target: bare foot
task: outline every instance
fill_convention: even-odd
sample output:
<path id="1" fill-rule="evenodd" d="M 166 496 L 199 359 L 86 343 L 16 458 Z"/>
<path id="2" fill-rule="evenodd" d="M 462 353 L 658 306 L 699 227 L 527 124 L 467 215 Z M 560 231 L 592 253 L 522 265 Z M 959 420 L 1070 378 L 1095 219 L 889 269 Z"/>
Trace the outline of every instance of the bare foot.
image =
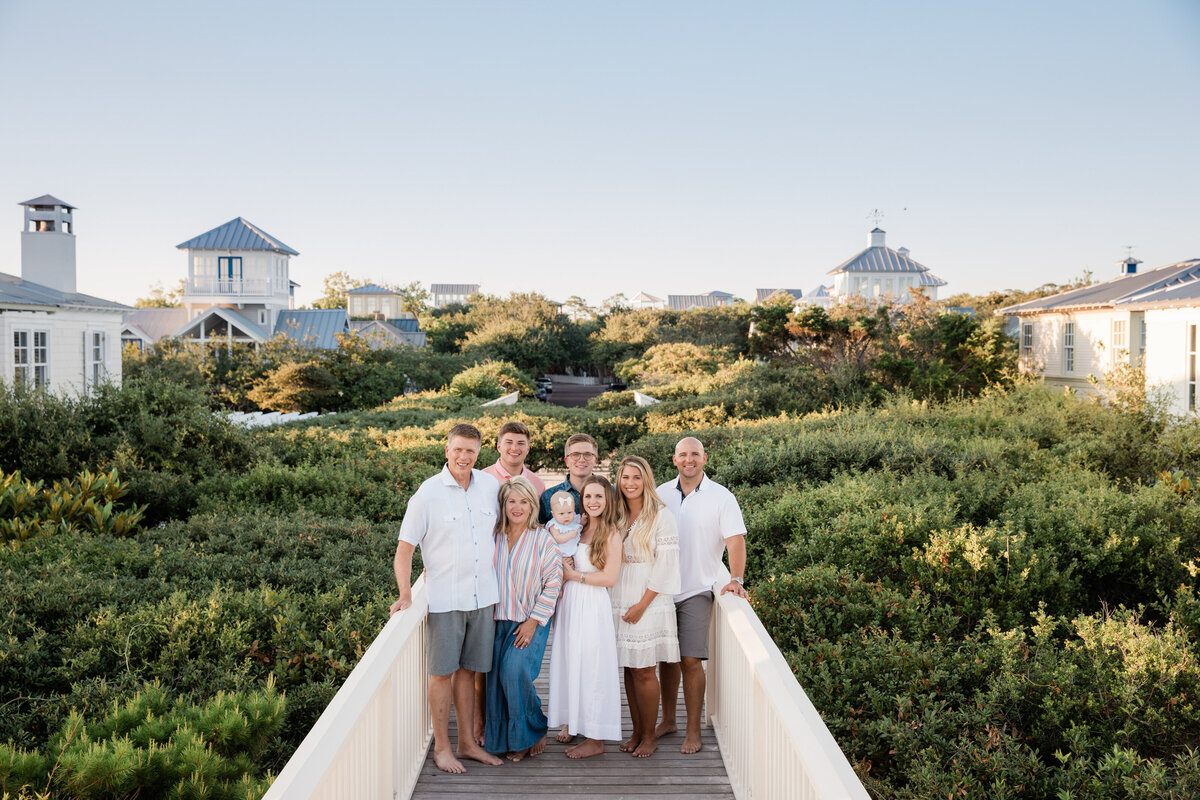
<path id="1" fill-rule="evenodd" d="M 564 725 L 558 734 L 556 734 L 555 738 L 557 742 L 566 744 L 572 742 L 575 737 L 569 733 L 568 726 Z"/>
<path id="2" fill-rule="evenodd" d="M 485 746 L 484 729 L 485 731 L 485 722 L 477 717 L 473 724 L 473 739 L 477 745 L 481 748 Z"/>
<path id="3" fill-rule="evenodd" d="M 546 741 L 546 737 L 545 735 L 529 749 L 529 756 L 532 757 L 542 754 L 545 750 L 547 742 Z"/>
<path id="4" fill-rule="evenodd" d="M 658 738 L 677 732 L 678 730 L 677 724 L 673 721 L 671 722 L 663 721 L 658 724 L 655 729 L 655 737 Z"/>
<path id="5" fill-rule="evenodd" d="M 632 755 L 637 758 L 645 758 L 651 756 L 656 750 L 658 745 L 656 739 L 652 738 L 648 738 L 641 741 L 635 750 L 632 751 Z"/>
<path id="6" fill-rule="evenodd" d="M 461 762 L 449 751 L 435 751 L 434 756 L 435 763 L 438 768 L 448 773 L 459 774 L 468 772 Z"/>
<path id="7" fill-rule="evenodd" d="M 593 739 L 585 739 L 582 743 L 566 750 L 566 757 L 574 759 L 582 759 L 602 754 L 604 751 L 604 742 Z"/>
<path id="8" fill-rule="evenodd" d="M 622 752 L 631 753 L 638 747 L 641 741 L 639 737 L 635 734 L 620 744 L 618 749 Z"/>
<path id="9" fill-rule="evenodd" d="M 515 763 L 521 761 L 530 754 L 530 748 L 522 751 L 509 753 L 507 757 L 509 760 Z"/>
<path id="10" fill-rule="evenodd" d="M 489 766 L 499 766 L 503 763 L 501 759 L 487 752 L 472 742 L 469 746 L 465 748 L 460 745 L 456 755 L 460 758 L 474 760 Z"/>
<path id="11" fill-rule="evenodd" d="M 693 754 L 702 750 L 702 742 L 699 734 L 694 735 L 689 733 L 685 737 L 683 744 L 681 745 L 680 752 L 683 754 Z"/>

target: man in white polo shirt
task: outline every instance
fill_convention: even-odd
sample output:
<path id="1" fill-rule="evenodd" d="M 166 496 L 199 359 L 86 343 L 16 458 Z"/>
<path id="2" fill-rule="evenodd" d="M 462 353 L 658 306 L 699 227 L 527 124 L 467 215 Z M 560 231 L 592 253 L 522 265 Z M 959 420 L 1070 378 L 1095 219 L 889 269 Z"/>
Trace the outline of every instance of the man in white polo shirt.
<path id="1" fill-rule="evenodd" d="M 429 596 L 428 695 L 433 727 L 435 764 L 450 774 L 467 772 L 459 758 L 472 759 L 495 767 L 503 762 L 482 749 L 473 737 L 475 672 L 486 672 L 491 668 L 494 632 L 493 611 L 499 598 L 494 569 L 494 528 L 498 515 L 498 483 L 492 476 L 473 468 L 481 449 L 481 433 L 473 425 L 459 424 L 450 430 L 445 450 L 447 463 L 441 472 L 425 481 L 410 499 L 402 522 L 394 563 L 400 598 L 390 607 L 392 615 L 409 608 L 412 602 L 410 580 L 414 548 L 421 546 Z M 449 712 L 452 698 L 458 721 L 458 747 L 452 752 L 448 737 Z"/>
<path id="2" fill-rule="evenodd" d="M 658 486 L 658 495 L 674 515 L 679 534 L 681 592 L 674 596 L 677 617 L 681 662 L 659 664 L 663 715 L 656 732 L 660 738 L 677 730 L 676 701 L 682 673 L 687 720 L 684 741 L 679 752 L 690 755 L 701 750 L 700 721 L 706 681 L 702 662 L 709 657 L 709 629 L 714 599 L 712 588 L 718 577 L 724 552 L 728 549 L 731 581 L 721 589 L 721 594 L 730 593 L 746 598 L 743 581 L 746 558 L 744 521 L 737 500 L 729 490 L 707 478 L 704 472 L 707 456 L 699 440 L 688 436 L 676 445 L 673 462 L 678 471 L 678 478 Z"/>

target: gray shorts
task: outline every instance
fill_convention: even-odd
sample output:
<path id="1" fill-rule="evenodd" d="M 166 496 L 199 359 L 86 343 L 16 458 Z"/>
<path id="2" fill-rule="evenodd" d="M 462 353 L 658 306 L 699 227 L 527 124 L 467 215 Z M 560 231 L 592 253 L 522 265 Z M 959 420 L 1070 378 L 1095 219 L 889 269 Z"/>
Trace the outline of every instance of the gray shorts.
<path id="1" fill-rule="evenodd" d="M 494 605 L 471 611 L 454 611 L 428 614 L 429 634 L 427 661 L 429 674 L 435 676 L 451 675 L 460 668 L 478 672 L 486 672 L 491 669 L 494 637 Z"/>
<path id="2" fill-rule="evenodd" d="M 697 658 L 705 660 L 709 658 L 709 637 L 714 597 L 712 591 L 706 591 L 675 604 L 676 611 L 679 646 L 681 657 Z"/>

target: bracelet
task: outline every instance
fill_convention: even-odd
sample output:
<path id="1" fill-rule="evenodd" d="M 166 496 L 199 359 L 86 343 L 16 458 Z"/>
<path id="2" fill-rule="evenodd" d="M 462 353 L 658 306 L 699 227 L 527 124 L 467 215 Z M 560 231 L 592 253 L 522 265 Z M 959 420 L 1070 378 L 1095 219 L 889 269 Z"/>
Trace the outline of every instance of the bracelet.
<path id="1" fill-rule="evenodd" d="M 586 573 L 580 573 L 580 580 L 581 584 L 586 584 Z"/>

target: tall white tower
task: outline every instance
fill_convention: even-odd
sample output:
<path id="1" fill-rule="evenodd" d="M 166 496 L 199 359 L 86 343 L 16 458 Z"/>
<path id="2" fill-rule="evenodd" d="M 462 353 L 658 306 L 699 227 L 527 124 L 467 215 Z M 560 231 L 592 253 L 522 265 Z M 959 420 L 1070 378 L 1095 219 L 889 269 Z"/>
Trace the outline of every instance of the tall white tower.
<path id="1" fill-rule="evenodd" d="M 22 279 L 73 294 L 76 292 L 76 242 L 73 227 L 73 206 L 48 194 L 19 204 L 25 208 L 25 224 L 21 239 L 22 247 L 21 275 Z"/>

